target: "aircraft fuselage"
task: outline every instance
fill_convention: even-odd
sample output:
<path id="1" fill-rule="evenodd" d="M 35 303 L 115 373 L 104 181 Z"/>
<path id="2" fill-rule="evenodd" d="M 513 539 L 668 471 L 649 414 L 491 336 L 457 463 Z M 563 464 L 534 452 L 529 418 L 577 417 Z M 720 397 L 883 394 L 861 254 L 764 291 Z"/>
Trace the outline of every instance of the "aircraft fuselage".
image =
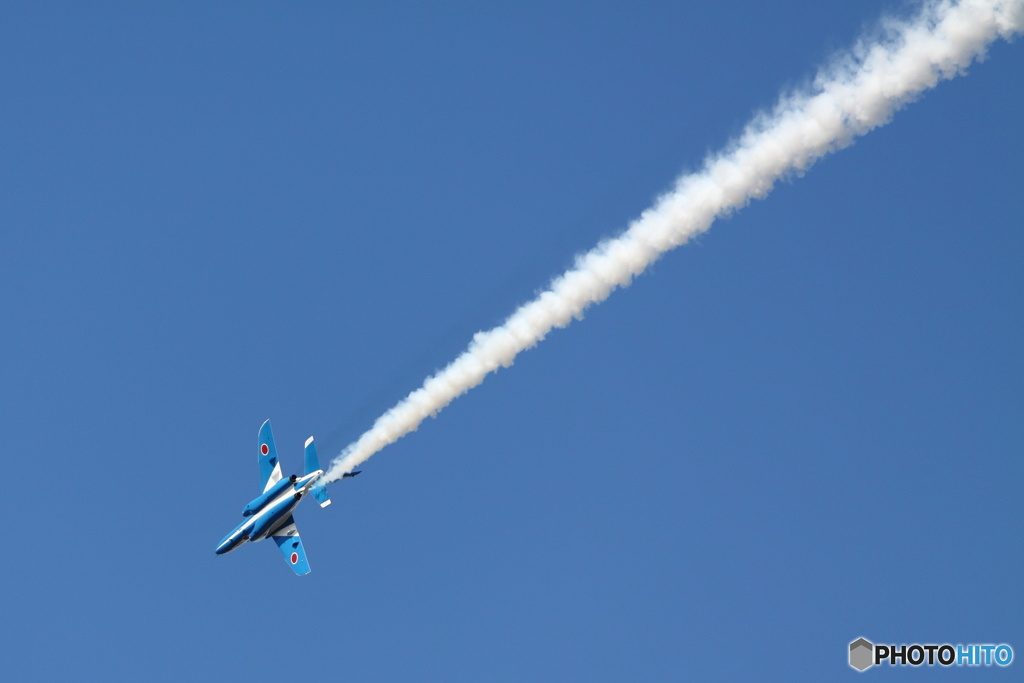
<path id="1" fill-rule="evenodd" d="M 216 549 L 216 554 L 225 554 L 237 548 L 246 541 L 259 541 L 269 536 L 284 523 L 305 494 L 309 492 L 316 480 L 323 474 L 323 470 L 317 470 L 299 477 L 282 479 L 268 488 L 266 492 L 252 501 L 243 512 L 246 516 L 245 520 L 223 539 Z"/>

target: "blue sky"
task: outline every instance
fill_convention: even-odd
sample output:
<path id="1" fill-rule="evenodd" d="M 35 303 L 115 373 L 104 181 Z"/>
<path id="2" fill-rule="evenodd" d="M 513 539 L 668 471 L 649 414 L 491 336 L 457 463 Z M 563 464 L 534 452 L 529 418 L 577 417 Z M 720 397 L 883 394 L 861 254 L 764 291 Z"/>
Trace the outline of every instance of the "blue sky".
<path id="1" fill-rule="evenodd" d="M 895 3 L 722 3 L 683 3 L 299 6 L 273 3 L 155 6 L 6 5 L 0 11 L 0 317 L 0 421 L 9 488 L 2 507 L 12 526 L 3 574 L 2 668 L 12 680 L 263 680 L 296 674 L 336 680 L 830 680 L 859 675 L 845 664 L 848 642 L 1007 642 L 1024 656 L 1022 569 L 1024 267 L 1024 43 L 997 43 L 968 76 L 942 84 L 876 131 L 662 259 L 650 271 L 367 463 L 360 478 L 333 486 L 331 508 L 303 505 L 296 515 L 314 573 L 297 579 L 269 543 L 217 558 L 212 550 L 257 492 L 256 431 L 270 417 L 285 469 L 300 469 L 302 440 L 316 434 L 323 457 L 338 452 L 385 410 L 460 352 L 475 331 L 495 325 L 600 239 L 617 233 L 675 179 L 739 132 L 750 117 L 867 29 Z M 967 671 L 920 670 L 918 676 L 963 676 Z M 1007 680 L 1022 663 L 983 674 Z"/>

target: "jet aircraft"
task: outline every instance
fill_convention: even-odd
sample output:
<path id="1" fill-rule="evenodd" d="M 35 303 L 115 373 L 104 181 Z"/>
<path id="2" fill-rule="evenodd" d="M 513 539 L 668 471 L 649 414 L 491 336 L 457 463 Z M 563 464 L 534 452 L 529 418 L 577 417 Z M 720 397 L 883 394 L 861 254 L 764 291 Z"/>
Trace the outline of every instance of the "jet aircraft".
<path id="1" fill-rule="evenodd" d="M 294 474 L 287 478 L 283 477 L 273 438 L 270 421 L 266 420 L 261 426 L 258 437 L 260 478 L 262 493 L 246 505 L 242 513 L 244 521 L 225 537 L 216 548 L 216 554 L 221 555 L 236 549 L 247 541 L 255 542 L 267 538 L 272 538 L 296 574 L 304 575 L 311 572 L 292 513 L 302 498 L 310 493 L 323 508 L 331 503 L 325 484 L 320 482 L 323 472 L 319 464 L 313 437 L 308 438 L 305 444 L 305 473 L 300 476 Z M 345 478 L 356 476 L 359 472 L 344 474 Z"/>

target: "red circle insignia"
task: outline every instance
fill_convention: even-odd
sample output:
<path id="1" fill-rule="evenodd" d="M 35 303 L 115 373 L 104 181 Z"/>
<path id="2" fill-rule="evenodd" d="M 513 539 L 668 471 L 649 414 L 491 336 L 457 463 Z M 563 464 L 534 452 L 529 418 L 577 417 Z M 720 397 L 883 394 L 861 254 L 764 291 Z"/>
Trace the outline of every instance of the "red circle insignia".
<path id="1" fill-rule="evenodd" d="M 261 445 L 260 450 L 263 455 L 267 455 L 269 453 L 269 449 L 268 445 L 265 443 Z"/>
<path id="2" fill-rule="evenodd" d="M 298 560 L 298 554 L 293 552 L 291 555 L 290 560 L 292 564 L 296 564 Z"/>

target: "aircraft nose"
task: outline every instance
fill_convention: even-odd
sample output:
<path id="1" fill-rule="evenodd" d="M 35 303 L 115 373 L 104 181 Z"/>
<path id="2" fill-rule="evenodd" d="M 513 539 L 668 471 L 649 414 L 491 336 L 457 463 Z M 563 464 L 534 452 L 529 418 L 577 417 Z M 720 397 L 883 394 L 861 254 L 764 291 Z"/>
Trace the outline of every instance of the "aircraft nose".
<path id="1" fill-rule="evenodd" d="M 224 538 L 218 545 L 215 551 L 216 555 L 224 554 L 228 552 L 232 549 L 232 540 L 230 535 Z"/>

